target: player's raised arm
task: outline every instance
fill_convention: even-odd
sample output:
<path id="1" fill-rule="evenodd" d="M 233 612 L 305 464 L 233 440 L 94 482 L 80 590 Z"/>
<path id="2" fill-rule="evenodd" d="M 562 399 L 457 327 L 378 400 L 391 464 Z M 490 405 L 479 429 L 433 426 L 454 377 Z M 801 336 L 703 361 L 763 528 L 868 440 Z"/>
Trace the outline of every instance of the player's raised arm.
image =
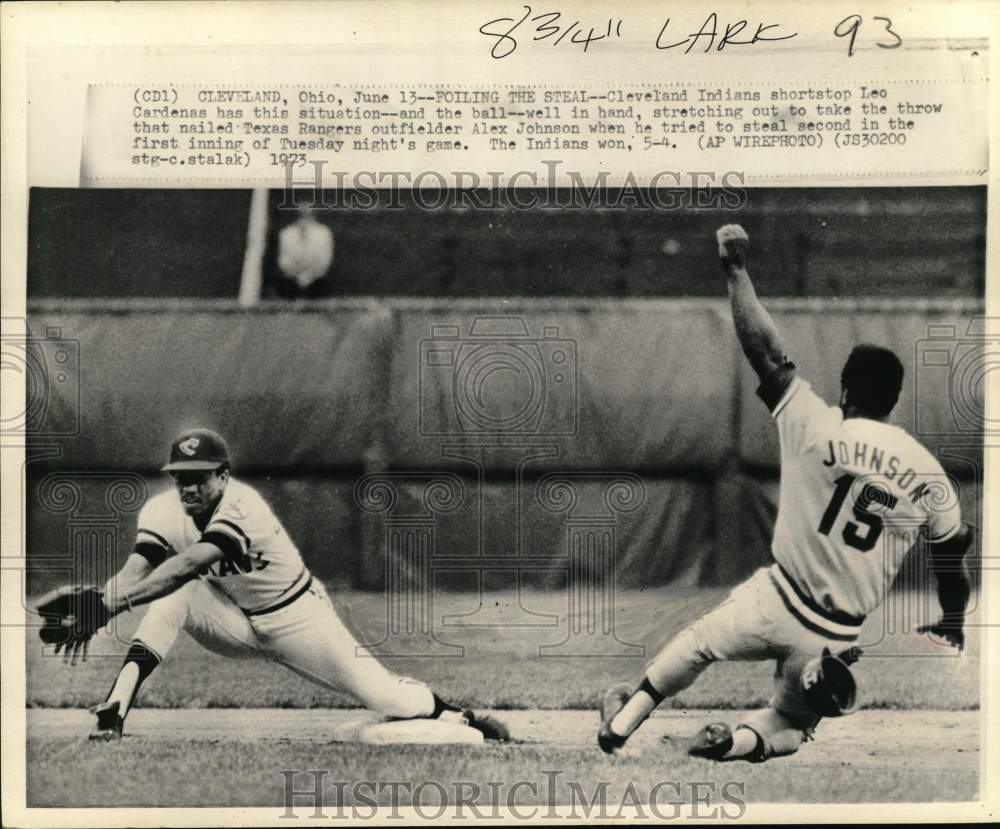
<path id="1" fill-rule="evenodd" d="M 720 227 L 716 234 L 719 245 L 719 254 L 727 279 L 727 283 L 736 333 L 744 353 L 759 378 L 763 380 L 770 376 L 785 363 L 784 351 L 777 328 L 769 314 L 759 301 L 746 267 L 749 237 L 740 225 L 731 224 Z"/>

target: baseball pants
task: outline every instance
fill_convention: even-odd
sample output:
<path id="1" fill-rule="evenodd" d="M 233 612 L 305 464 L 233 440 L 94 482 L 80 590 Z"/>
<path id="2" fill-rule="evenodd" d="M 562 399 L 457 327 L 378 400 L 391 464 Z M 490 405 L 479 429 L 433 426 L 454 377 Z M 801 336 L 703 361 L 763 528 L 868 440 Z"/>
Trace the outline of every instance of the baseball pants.
<path id="1" fill-rule="evenodd" d="M 433 694 L 425 684 L 393 674 L 359 644 L 338 616 L 323 586 L 314 580 L 308 590 L 288 606 L 249 618 L 224 592 L 204 580 L 195 579 L 171 594 L 151 603 L 134 637 L 162 660 L 170 650 L 180 632 L 185 630 L 206 649 L 231 658 L 262 658 L 278 662 L 304 677 L 322 686 L 351 693 L 366 707 L 389 717 L 410 718 L 430 715 L 436 709 Z"/>
<path id="2" fill-rule="evenodd" d="M 647 666 L 646 675 L 654 688 L 665 696 L 673 696 L 689 686 L 710 664 L 720 661 L 752 661 L 775 660 L 774 689 L 769 708 L 754 712 L 737 726 L 751 728 L 762 738 L 764 756 L 760 759 L 794 753 L 805 739 L 810 739 L 820 717 L 806 705 L 801 692 L 800 676 L 805 663 L 828 647 L 835 653 L 852 644 L 828 638 L 805 627 L 786 607 L 766 568 L 762 568 L 731 592 L 725 600 L 673 638 Z"/>

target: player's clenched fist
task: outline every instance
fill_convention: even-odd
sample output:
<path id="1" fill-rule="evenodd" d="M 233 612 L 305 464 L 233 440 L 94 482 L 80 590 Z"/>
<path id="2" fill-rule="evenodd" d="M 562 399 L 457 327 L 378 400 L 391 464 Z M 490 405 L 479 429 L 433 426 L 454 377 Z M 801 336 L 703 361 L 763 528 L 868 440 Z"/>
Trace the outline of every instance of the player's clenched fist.
<path id="1" fill-rule="evenodd" d="M 746 262 L 749 238 L 745 230 L 739 224 L 727 224 L 717 230 L 716 234 L 719 245 L 719 255 L 724 267 L 732 265 L 738 267 L 744 267 Z"/>

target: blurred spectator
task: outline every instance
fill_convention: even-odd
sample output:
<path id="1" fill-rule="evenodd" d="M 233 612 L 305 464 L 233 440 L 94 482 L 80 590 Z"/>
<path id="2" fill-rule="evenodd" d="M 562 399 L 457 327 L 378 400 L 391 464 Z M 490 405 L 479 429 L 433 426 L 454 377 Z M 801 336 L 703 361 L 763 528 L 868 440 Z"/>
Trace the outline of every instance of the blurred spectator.
<path id="1" fill-rule="evenodd" d="M 299 208 L 299 217 L 280 231 L 278 243 L 278 266 L 280 273 L 275 276 L 274 285 L 276 294 L 283 298 L 315 298 L 330 295 L 331 283 L 328 274 L 333 261 L 334 247 L 334 237 L 330 227 L 318 221 L 311 207 L 304 205 Z"/>

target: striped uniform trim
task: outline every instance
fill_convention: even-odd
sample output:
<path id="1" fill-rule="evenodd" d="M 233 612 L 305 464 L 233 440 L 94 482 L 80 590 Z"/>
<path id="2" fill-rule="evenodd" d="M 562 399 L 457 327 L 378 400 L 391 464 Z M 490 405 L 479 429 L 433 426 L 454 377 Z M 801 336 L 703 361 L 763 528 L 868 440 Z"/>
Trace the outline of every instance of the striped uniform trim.
<path id="1" fill-rule="evenodd" d="M 938 536 L 929 536 L 928 540 L 932 543 L 940 543 L 949 539 L 957 533 L 962 525 L 960 521 L 952 528 L 946 532 Z"/>
<path id="2" fill-rule="evenodd" d="M 756 391 L 757 395 L 767 407 L 770 412 L 775 413 L 789 389 L 797 378 L 795 364 L 783 357 L 783 362 L 762 379 Z"/>
<path id="3" fill-rule="evenodd" d="M 302 596 L 312 586 L 313 576 L 304 568 L 288 588 L 281 593 L 275 602 L 262 608 L 250 610 L 241 608 L 245 614 L 249 617 L 270 613 L 286 607 Z"/>
<path id="4" fill-rule="evenodd" d="M 165 560 L 168 550 L 160 545 L 138 540 L 133 549 L 133 553 L 141 556 L 147 560 L 152 567 L 157 567 Z"/>
<path id="5" fill-rule="evenodd" d="M 772 411 L 772 418 L 776 420 L 780 413 L 799 389 L 802 387 L 802 379 L 796 376 L 789 385 L 784 395 Z"/>
<path id="6" fill-rule="evenodd" d="M 779 565 L 773 565 L 768 572 L 769 577 L 786 607 L 793 616 L 808 629 L 827 638 L 843 641 L 854 641 L 859 634 L 864 619 L 844 613 L 832 613 L 820 607 L 800 590 Z"/>
<path id="7" fill-rule="evenodd" d="M 240 542 L 234 539 L 232 535 L 218 530 L 206 531 L 201 537 L 200 542 L 210 544 L 218 548 L 229 562 L 236 564 L 241 571 L 245 569 L 244 564 L 247 554 Z"/>
<path id="8" fill-rule="evenodd" d="M 142 543 L 151 544 L 167 549 L 171 548 L 169 542 L 162 536 L 150 530 L 143 528 L 137 529 L 136 542 L 138 544 Z"/>
<path id="9" fill-rule="evenodd" d="M 230 537 L 237 543 L 244 554 L 249 552 L 251 545 L 250 537 L 236 524 L 226 519 L 215 519 L 210 523 L 206 529 L 205 535 L 212 533 L 220 532 Z"/>

